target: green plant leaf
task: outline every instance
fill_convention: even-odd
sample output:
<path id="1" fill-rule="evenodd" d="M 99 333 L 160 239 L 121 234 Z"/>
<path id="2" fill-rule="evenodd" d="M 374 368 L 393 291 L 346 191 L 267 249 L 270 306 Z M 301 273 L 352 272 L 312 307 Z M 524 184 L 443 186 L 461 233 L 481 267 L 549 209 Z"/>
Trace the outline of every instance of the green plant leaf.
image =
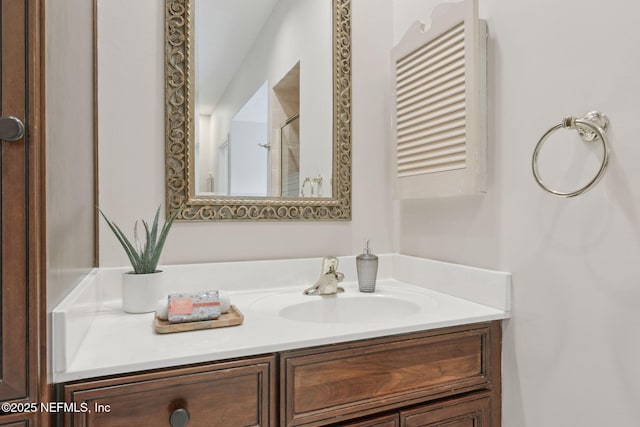
<path id="1" fill-rule="evenodd" d="M 140 275 L 141 267 L 141 256 L 139 252 L 135 249 L 133 245 L 126 236 L 124 232 L 122 231 L 118 225 L 112 222 L 113 226 L 115 229 L 116 236 L 125 249 L 129 258 L 135 273 Z"/>
<path id="2" fill-rule="evenodd" d="M 151 230 L 150 237 L 149 258 L 150 265 L 149 266 L 152 270 L 153 273 L 156 269 L 158 260 L 154 261 L 155 255 L 157 251 L 162 251 L 162 247 L 158 248 L 157 244 L 158 232 L 158 223 L 160 211 L 160 205 L 155 214 L 153 224 Z M 158 257 L 159 260 L 159 254 Z"/>
<path id="3" fill-rule="evenodd" d="M 158 240 L 152 261 L 152 265 L 156 268 L 165 242 L 169 231 L 174 221 L 177 217 L 179 210 L 176 210 L 169 218 L 164 224 Z"/>
<path id="4" fill-rule="evenodd" d="M 175 211 L 165 223 L 158 237 L 158 223 L 160 211 L 160 205 L 156 212 L 151 228 L 146 221 L 142 219 L 142 223 L 145 229 L 145 243 L 143 248 L 139 240 L 137 227 L 138 223 L 137 220 L 134 227 L 134 242 L 137 247 L 132 244 L 121 229 L 113 222 L 109 220 L 103 212 L 98 208 L 99 211 L 122 246 L 129 259 L 136 274 L 148 274 L 156 271 L 160 256 L 169 231 L 173 222 L 177 217 L 179 211 Z"/>
<path id="5" fill-rule="evenodd" d="M 100 213 L 105 220 L 112 231 L 122 246 L 130 261 L 134 270 L 138 274 L 140 261 L 140 257 L 133 246 L 119 227 L 113 222 L 108 219 L 104 213 L 99 209 Z"/>

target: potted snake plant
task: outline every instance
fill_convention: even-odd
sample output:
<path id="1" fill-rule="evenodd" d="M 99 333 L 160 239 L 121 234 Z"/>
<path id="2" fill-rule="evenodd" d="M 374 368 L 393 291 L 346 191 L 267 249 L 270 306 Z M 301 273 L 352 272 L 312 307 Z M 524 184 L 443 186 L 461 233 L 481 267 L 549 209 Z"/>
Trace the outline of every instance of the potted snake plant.
<path id="1" fill-rule="evenodd" d="M 163 296 L 163 271 L 156 269 L 169 231 L 179 211 L 175 211 L 167 220 L 160 231 L 158 225 L 160 210 L 159 206 L 151 226 L 145 221 L 141 221 L 144 227 L 145 237 L 144 246 L 138 238 L 138 220 L 134 227 L 134 241 L 130 241 L 119 226 L 112 221 L 99 209 L 99 211 L 123 248 L 131 263 L 133 270 L 123 274 L 122 288 L 123 306 L 125 311 L 129 313 L 145 313 L 154 311 L 158 300 Z"/>

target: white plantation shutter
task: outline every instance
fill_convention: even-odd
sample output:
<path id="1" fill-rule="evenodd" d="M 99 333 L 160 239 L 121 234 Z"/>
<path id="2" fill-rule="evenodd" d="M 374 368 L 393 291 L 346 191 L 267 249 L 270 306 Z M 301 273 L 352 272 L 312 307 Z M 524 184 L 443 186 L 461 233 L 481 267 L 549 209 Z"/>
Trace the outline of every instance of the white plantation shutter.
<path id="1" fill-rule="evenodd" d="M 432 26 L 425 33 L 420 23 L 414 24 L 402 40 L 392 51 L 395 101 L 394 128 L 396 148 L 392 170 L 395 196 L 402 199 L 469 195 L 483 192 L 486 167 L 486 24 L 477 18 L 477 0 L 467 0 L 461 3 L 440 5 L 434 13 Z"/>

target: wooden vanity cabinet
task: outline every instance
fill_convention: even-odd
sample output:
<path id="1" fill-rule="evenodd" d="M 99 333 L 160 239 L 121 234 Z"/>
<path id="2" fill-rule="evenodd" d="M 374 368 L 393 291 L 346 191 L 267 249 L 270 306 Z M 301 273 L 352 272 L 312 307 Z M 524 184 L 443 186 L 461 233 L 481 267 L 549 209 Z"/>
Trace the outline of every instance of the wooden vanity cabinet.
<path id="1" fill-rule="evenodd" d="M 275 356 L 264 356 L 154 372 L 137 374 L 114 378 L 67 384 L 63 386 L 64 399 L 70 406 L 64 413 L 64 426 L 71 427 L 161 426 L 182 427 L 275 426 Z"/>
<path id="2" fill-rule="evenodd" d="M 179 417 L 189 413 L 188 426 L 225 427 L 264 426 L 281 427 L 305 426 L 378 427 L 499 427 L 501 407 L 501 326 L 498 321 L 286 351 L 277 354 L 229 361 L 64 384 L 60 387 L 65 401 L 75 413 L 64 412 L 65 427 L 170 426 L 170 418 L 177 410 Z"/>

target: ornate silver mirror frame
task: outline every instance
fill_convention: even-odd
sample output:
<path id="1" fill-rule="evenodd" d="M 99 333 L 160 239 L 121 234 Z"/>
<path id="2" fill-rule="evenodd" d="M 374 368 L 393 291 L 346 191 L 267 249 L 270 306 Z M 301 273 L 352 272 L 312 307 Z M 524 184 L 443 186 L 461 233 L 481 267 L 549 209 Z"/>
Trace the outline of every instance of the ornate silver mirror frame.
<path id="1" fill-rule="evenodd" d="M 194 166 L 193 137 L 194 133 L 193 104 L 192 27 L 191 0 L 166 0 L 165 31 L 165 63 L 166 193 L 167 215 L 179 209 L 178 220 L 198 221 L 251 220 L 351 220 L 351 11 L 350 0 L 325 0 L 333 2 L 333 171 L 333 198 L 235 197 L 231 196 L 206 198 L 195 197 L 194 184 L 190 172 Z"/>

